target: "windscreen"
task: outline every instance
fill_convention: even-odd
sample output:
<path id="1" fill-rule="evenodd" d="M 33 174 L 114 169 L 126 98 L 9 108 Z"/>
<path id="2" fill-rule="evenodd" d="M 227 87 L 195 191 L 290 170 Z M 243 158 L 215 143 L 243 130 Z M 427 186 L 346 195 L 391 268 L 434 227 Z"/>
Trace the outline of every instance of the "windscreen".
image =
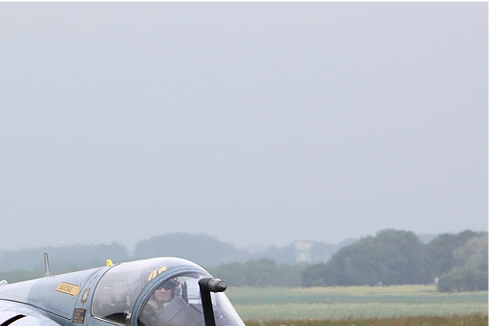
<path id="1" fill-rule="evenodd" d="M 188 261 L 176 258 L 159 258 L 121 264 L 113 267 L 106 272 L 96 287 L 92 303 L 92 315 L 96 318 L 101 319 L 114 324 L 146 326 L 204 326 L 200 291 L 198 283 L 199 279 L 210 276 L 202 268 Z M 213 308 L 217 326 L 245 326 L 224 293 L 212 293 Z M 131 315 L 136 312 L 138 316 Z"/>
<path id="2" fill-rule="evenodd" d="M 204 326 L 204 319 L 202 308 L 200 291 L 198 283 L 199 279 L 210 276 L 197 273 L 186 273 L 175 277 L 174 277 L 162 283 L 153 291 L 144 305 L 138 320 L 140 326 Z M 217 326 L 245 326 L 224 293 L 212 293 L 213 310 Z"/>

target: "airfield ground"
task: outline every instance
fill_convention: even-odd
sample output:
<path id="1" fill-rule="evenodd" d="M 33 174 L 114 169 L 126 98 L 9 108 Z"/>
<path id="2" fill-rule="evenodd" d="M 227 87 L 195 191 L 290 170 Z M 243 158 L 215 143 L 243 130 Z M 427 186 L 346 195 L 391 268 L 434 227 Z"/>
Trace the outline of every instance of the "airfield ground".
<path id="1" fill-rule="evenodd" d="M 403 320 L 414 322 L 418 318 L 421 323 L 423 318 L 437 318 L 432 322 L 425 322 L 420 325 L 452 325 L 449 320 L 454 319 L 455 325 L 477 325 L 480 320 L 488 326 L 488 292 L 438 293 L 434 286 L 418 285 L 415 286 L 357 287 L 271 288 L 231 287 L 227 290 L 227 294 L 242 318 L 251 326 L 258 322 L 263 326 L 284 325 L 282 326 L 299 325 L 290 321 L 309 321 L 306 325 L 313 326 L 312 322 L 352 320 L 387 320 L 400 319 L 395 325 L 419 325 L 418 323 L 402 324 Z M 348 325 L 385 325 L 381 323 L 365 324 L 357 322 Z M 460 318 L 468 319 L 471 323 L 466 323 Z M 438 317 L 442 323 L 435 322 Z M 342 324 L 327 324 L 331 325 L 344 325 Z"/>

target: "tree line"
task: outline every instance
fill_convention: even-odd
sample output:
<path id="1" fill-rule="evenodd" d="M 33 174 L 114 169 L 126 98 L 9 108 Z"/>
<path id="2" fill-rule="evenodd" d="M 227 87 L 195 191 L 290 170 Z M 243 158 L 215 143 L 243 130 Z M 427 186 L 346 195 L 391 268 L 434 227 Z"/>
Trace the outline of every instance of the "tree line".
<path id="1" fill-rule="evenodd" d="M 488 290 L 488 232 L 474 232 L 469 230 L 456 234 L 441 234 L 428 243 L 424 245 L 413 232 L 394 230 L 381 230 L 373 237 L 367 237 L 349 246 L 340 249 L 328 262 L 314 265 L 307 267 L 302 275 L 302 286 L 308 286 L 384 285 L 416 284 L 426 284 L 435 283 L 439 291 L 466 290 Z"/>
<path id="2" fill-rule="evenodd" d="M 304 287 L 323 286 L 356 286 L 365 285 L 369 286 L 415 284 L 436 284 L 438 291 L 488 290 L 488 232 L 465 231 L 457 234 L 441 234 L 425 245 L 412 231 L 382 230 L 373 237 L 367 237 L 342 248 L 327 262 L 307 265 L 290 265 L 280 264 L 270 259 L 262 259 L 239 263 L 221 265 L 212 269 L 213 273 L 235 285 L 244 286 L 300 286 Z"/>
<path id="3" fill-rule="evenodd" d="M 285 286 L 294 287 L 370 285 L 424 284 L 436 283 L 439 291 L 484 290 L 488 289 L 488 232 L 465 231 L 457 234 L 440 234 L 427 243 L 422 242 L 413 232 L 388 229 L 380 231 L 374 236 L 369 236 L 338 249 L 327 261 L 313 264 L 291 264 L 269 257 L 257 257 L 250 259 L 245 252 L 234 249 L 232 245 L 219 242 L 211 237 L 202 235 L 172 234 L 141 241 L 131 256 L 125 247 L 118 244 L 104 245 L 82 245 L 67 247 L 51 247 L 0 253 L 0 278 L 13 282 L 43 276 L 44 270 L 42 256 L 42 252 L 50 252 L 52 273 L 60 273 L 104 265 L 106 258 L 111 258 L 114 263 L 160 256 L 176 256 L 194 261 L 206 268 L 216 277 L 222 278 L 231 286 Z"/>

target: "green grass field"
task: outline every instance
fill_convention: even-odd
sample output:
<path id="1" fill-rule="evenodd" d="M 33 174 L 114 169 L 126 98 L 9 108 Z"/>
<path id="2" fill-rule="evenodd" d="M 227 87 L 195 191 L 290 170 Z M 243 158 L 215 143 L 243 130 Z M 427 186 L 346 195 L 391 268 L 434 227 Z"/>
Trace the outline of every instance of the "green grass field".
<path id="1" fill-rule="evenodd" d="M 488 326 L 488 315 L 476 314 L 461 316 L 456 315 L 450 316 L 431 316 L 409 317 L 375 318 L 367 319 L 349 318 L 341 320 L 280 320 L 266 321 L 252 320 L 246 322 L 247 326 Z"/>
<path id="2" fill-rule="evenodd" d="M 256 288 L 240 287 L 227 289 L 227 294 L 238 312 L 248 325 L 258 322 L 269 322 L 280 321 L 282 326 L 290 326 L 285 321 L 322 321 L 369 320 L 378 319 L 377 325 L 384 325 L 379 323 L 381 319 L 391 320 L 390 325 L 394 325 L 393 318 L 398 320 L 414 318 L 418 319 L 430 317 L 445 318 L 476 318 L 472 321 L 483 319 L 488 325 L 488 292 L 471 292 L 446 294 L 437 292 L 434 286 L 392 286 L 388 287 L 329 287 L 307 288 Z M 466 325 L 463 321 L 457 325 Z M 453 325 L 447 323 L 443 325 Z"/>

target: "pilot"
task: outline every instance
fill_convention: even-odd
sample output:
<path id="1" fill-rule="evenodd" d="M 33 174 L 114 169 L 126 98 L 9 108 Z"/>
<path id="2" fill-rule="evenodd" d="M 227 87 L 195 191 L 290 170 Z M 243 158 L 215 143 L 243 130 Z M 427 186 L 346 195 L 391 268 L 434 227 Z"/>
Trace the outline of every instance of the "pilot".
<path id="1" fill-rule="evenodd" d="M 149 303 L 153 305 L 155 308 L 161 308 L 168 304 L 171 300 L 175 298 L 177 292 L 177 288 L 180 284 L 180 280 L 178 278 L 174 278 L 167 281 L 154 291 L 153 298 Z"/>
<path id="2" fill-rule="evenodd" d="M 145 305 L 139 319 L 140 325 L 147 326 L 204 326 L 204 319 L 200 312 L 193 308 L 179 295 L 177 293 L 179 289 L 180 281 L 177 277 L 164 282 L 159 288 L 157 288 Z"/>

